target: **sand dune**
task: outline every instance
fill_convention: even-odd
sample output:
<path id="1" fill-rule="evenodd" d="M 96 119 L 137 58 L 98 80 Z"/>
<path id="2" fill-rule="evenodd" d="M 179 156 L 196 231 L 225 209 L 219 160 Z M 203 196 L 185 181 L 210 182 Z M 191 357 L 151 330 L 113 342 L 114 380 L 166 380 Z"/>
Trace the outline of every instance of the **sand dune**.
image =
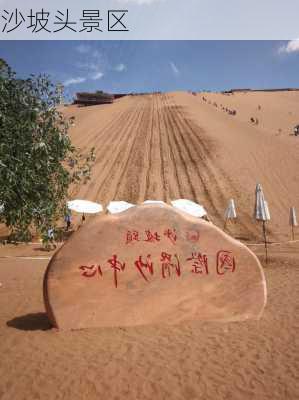
<path id="1" fill-rule="evenodd" d="M 185 197 L 203 204 L 216 225 L 223 226 L 223 214 L 228 201 L 231 197 L 235 199 L 240 218 L 239 225 L 231 232 L 247 241 L 259 239 L 260 231 L 252 218 L 254 199 L 254 189 L 257 182 L 262 183 L 273 220 L 269 226 L 272 239 L 284 239 L 289 236 L 288 217 L 290 205 L 299 208 L 299 175 L 297 169 L 299 141 L 292 133 L 292 129 L 296 122 L 296 100 L 299 100 L 299 93 L 295 92 L 253 93 L 239 93 L 229 96 L 221 94 L 206 94 L 194 96 L 185 92 L 157 95 L 126 97 L 112 106 L 98 106 L 78 109 L 75 105 L 67 108 L 66 115 L 76 117 L 76 125 L 71 134 L 75 144 L 84 150 L 94 144 L 96 148 L 97 159 L 91 184 L 82 187 L 77 195 L 96 201 L 106 203 L 112 200 L 125 200 L 131 202 L 141 202 L 148 198 L 166 200 Z M 237 110 L 237 116 L 231 116 L 212 105 L 214 101 L 229 108 Z M 259 113 L 259 126 L 252 125 L 249 121 L 251 115 L 255 116 Z M 212 104 L 202 102 L 202 96 L 207 98 Z M 278 126 L 282 129 L 281 134 L 277 133 Z M 256 109 L 261 104 L 261 111 Z"/>
<path id="2" fill-rule="evenodd" d="M 181 399 L 295 399 L 299 397 L 298 374 L 299 367 L 298 346 L 298 274 L 299 246 L 297 242 L 292 244 L 270 246 L 270 263 L 265 265 L 262 246 L 251 246 L 264 266 L 269 296 L 265 313 L 260 321 L 221 324 L 196 322 L 180 324 L 170 328 L 161 324 L 143 327 L 99 329 L 60 333 L 51 330 L 44 311 L 42 296 L 42 280 L 48 259 L 0 258 L 0 348 L 1 352 L 0 373 L 0 400 L 25 399 Z M 202 203 L 217 226 L 223 226 L 223 213 L 229 199 L 234 197 L 240 221 L 229 227 L 231 233 L 246 243 L 261 242 L 261 229 L 252 219 L 255 183 L 262 183 L 273 220 L 268 225 L 270 241 L 289 240 L 288 214 L 290 205 L 299 208 L 299 184 L 298 161 L 299 139 L 291 135 L 293 126 L 299 122 L 297 108 L 299 94 L 295 92 L 276 92 L 272 93 L 237 93 L 231 96 L 210 93 L 204 94 L 208 101 L 203 103 L 201 94 L 180 93 L 127 97 L 108 105 L 80 108 L 73 106 L 64 108 L 64 114 L 77 117 L 71 136 L 74 144 L 85 150 L 95 145 L 97 158 L 91 182 L 73 195 L 106 204 L 112 200 L 125 200 L 131 202 L 141 202 L 148 198 L 166 200 L 184 197 Z M 0 256 L 49 257 L 38 245 L 1 247 Z M 221 110 L 220 105 L 237 110 L 236 116 L 231 116 Z M 251 116 L 260 119 L 257 126 L 249 122 Z"/>

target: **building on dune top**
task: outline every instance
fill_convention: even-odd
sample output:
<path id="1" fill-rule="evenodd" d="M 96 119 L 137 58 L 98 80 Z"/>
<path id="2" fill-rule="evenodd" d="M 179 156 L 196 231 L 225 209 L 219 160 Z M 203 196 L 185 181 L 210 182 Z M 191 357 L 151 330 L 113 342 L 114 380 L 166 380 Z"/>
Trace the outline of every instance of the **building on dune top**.
<path id="1" fill-rule="evenodd" d="M 109 104 L 113 103 L 114 99 L 114 96 L 110 94 L 106 93 L 102 91 L 97 91 L 93 93 L 87 92 L 80 92 L 76 93 L 76 99 L 74 100 L 74 104 L 82 105 L 83 106 L 93 105 L 104 104 Z"/>

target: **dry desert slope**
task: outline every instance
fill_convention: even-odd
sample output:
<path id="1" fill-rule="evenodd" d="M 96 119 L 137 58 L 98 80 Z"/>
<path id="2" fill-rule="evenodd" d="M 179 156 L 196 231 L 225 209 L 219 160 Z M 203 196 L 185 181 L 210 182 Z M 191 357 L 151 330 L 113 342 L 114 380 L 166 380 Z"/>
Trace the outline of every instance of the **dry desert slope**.
<path id="1" fill-rule="evenodd" d="M 210 93 L 193 95 L 183 92 L 142 96 L 131 96 L 118 100 L 115 104 L 83 108 L 72 106 L 65 110 L 66 116 L 76 116 L 76 124 L 71 133 L 74 144 L 85 150 L 95 145 L 97 158 L 90 184 L 81 188 L 77 196 L 105 203 L 114 200 L 126 200 L 134 203 L 149 199 L 161 199 L 167 201 L 177 198 L 188 198 L 204 205 L 215 224 L 223 227 L 223 214 L 230 197 L 235 199 L 240 218 L 238 225 L 232 228 L 231 233 L 245 240 L 259 239 L 260 231 L 253 220 L 254 190 L 257 182 L 262 183 L 272 217 L 269 229 L 273 239 L 285 239 L 289 236 L 288 215 L 290 206 L 299 206 L 299 174 L 297 169 L 299 149 L 299 140 L 291 132 L 299 117 L 296 107 L 299 100 L 299 92 L 247 93 L 236 93 L 230 96 Z M 221 106 L 238 111 L 234 117 L 221 110 Z M 250 124 L 250 116 L 258 117 L 259 125 Z M 207 103 L 202 100 L 203 96 L 207 97 Z"/>

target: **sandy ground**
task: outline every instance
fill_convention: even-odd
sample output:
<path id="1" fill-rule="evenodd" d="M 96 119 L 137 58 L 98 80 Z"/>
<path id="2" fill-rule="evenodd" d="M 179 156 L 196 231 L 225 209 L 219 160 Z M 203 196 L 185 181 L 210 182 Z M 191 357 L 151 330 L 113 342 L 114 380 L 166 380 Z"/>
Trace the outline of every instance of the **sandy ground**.
<path id="1" fill-rule="evenodd" d="M 299 318 L 298 313 L 298 267 L 299 253 L 298 246 L 271 247 L 271 260 L 265 270 L 269 293 L 268 304 L 261 320 L 241 323 L 220 324 L 195 322 L 171 327 L 161 325 L 129 328 L 93 329 L 70 332 L 56 332 L 51 330 L 45 313 L 42 298 L 42 278 L 48 260 L 1 260 L 0 280 L 4 284 L 0 289 L 0 346 L 1 352 L 0 375 L 0 400 L 23 399 L 166 399 L 297 399 L 299 392 L 298 370 L 299 366 L 298 345 Z M 30 252 L 19 249 L 19 253 L 29 256 Z"/>
<path id="2" fill-rule="evenodd" d="M 299 241 L 291 244 L 270 246 L 270 262 L 265 265 L 262 246 L 250 246 L 263 262 L 268 288 L 268 303 L 261 321 L 223 324 L 195 322 L 171 327 L 161 325 L 132 328 L 94 329 L 70 332 L 57 332 L 51 329 L 44 311 L 42 292 L 43 274 L 51 254 L 41 250 L 40 245 L 0 246 L 0 399 L 8 399 L 214 399 L 295 399 L 299 398 L 298 299 Z M 223 226 L 223 213 L 229 197 L 235 199 L 239 213 L 239 222 L 229 227 L 231 234 L 248 244 L 261 241 L 261 229 L 253 220 L 254 188 L 257 181 L 262 184 L 270 207 L 272 219 L 268 226 L 269 241 L 285 241 L 289 239 L 288 213 L 290 205 L 299 208 L 298 138 L 291 135 L 293 126 L 299 122 L 297 109 L 299 93 L 240 93 L 229 96 L 207 93 L 205 103 L 200 94 L 194 96 L 189 93 L 172 93 L 161 95 L 128 97 L 117 101 L 114 105 L 83 108 L 66 107 L 64 113 L 76 116 L 76 124 L 71 133 L 74 144 L 85 150 L 92 146 L 96 147 L 97 159 L 91 182 L 80 189 L 76 196 L 105 203 L 114 199 L 140 202 L 147 198 L 168 200 L 183 197 L 195 200 L 205 205 L 215 225 Z M 229 115 L 221 109 L 220 104 L 238 111 L 236 116 Z M 251 116 L 259 118 L 259 125 L 253 125 L 249 120 Z"/>

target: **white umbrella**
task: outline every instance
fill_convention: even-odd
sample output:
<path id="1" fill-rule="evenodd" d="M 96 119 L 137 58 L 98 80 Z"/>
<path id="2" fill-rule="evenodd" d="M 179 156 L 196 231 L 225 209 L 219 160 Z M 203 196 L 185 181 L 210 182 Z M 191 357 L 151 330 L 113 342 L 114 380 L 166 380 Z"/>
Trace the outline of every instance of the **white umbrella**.
<path id="1" fill-rule="evenodd" d="M 266 264 L 268 261 L 267 243 L 265 222 L 270 220 L 270 214 L 268 204 L 264 197 L 262 186 L 259 184 L 256 185 L 256 190 L 255 195 L 256 193 L 255 204 L 255 219 L 259 221 L 262 221 L 263 225 L 263 233 L 265 246 L 266 256 Z"/>
<path id="2" fill-rule="evenodd" d="M 75 211 L 79 213 L 88 214 L 93 214 L 98 213 L 103 211 L 103 209 L 102 205 L 97 203 L 85 200 L 73 200 L 67 202 L 67 207 L 71 210 Z"/>
<path id="3" fill-rule="evenodd" d="M 172 206 L 193 216 L 201 218 L 207 215 L 207 213 L 203 206 L 200 205 L 192 201 L 184 199 L 179 199 L 177 200 L 171 201 Z"/>
<path id="4" fill-rule="evenodd" d="M 147 200 L 142 203 L 143 204 L 160 204 L 165 205 L 165 202 L 158 200 Z"/>
<path id="5" fill-rule="evenodd" d="M 224 215 L 225 219 L 224 230 L 226 226 L 228 220 L 233 220 L 237 218 L 237 216 L 235 204 L 234 199 L 230 199 L 228 205 L 228 206 L 226 210 Z"/>
<path id="6" fill-rule="evenodd" d="M 107 207 L 108 212 L 111 214 L 116 214 L 124 211 L 136 205 L 129 203 L 125 201 L 111 201 Z"/>
<path id="7" fill-rule="evenodd" d="M 291 207 L 290 210 L 290 215 L 289 222 L 292 229 L 292 238 L 294 241 L 294 227 L 297 226 L 298 226 L 297 218 L 296 213 L 295 207 Z"/>

